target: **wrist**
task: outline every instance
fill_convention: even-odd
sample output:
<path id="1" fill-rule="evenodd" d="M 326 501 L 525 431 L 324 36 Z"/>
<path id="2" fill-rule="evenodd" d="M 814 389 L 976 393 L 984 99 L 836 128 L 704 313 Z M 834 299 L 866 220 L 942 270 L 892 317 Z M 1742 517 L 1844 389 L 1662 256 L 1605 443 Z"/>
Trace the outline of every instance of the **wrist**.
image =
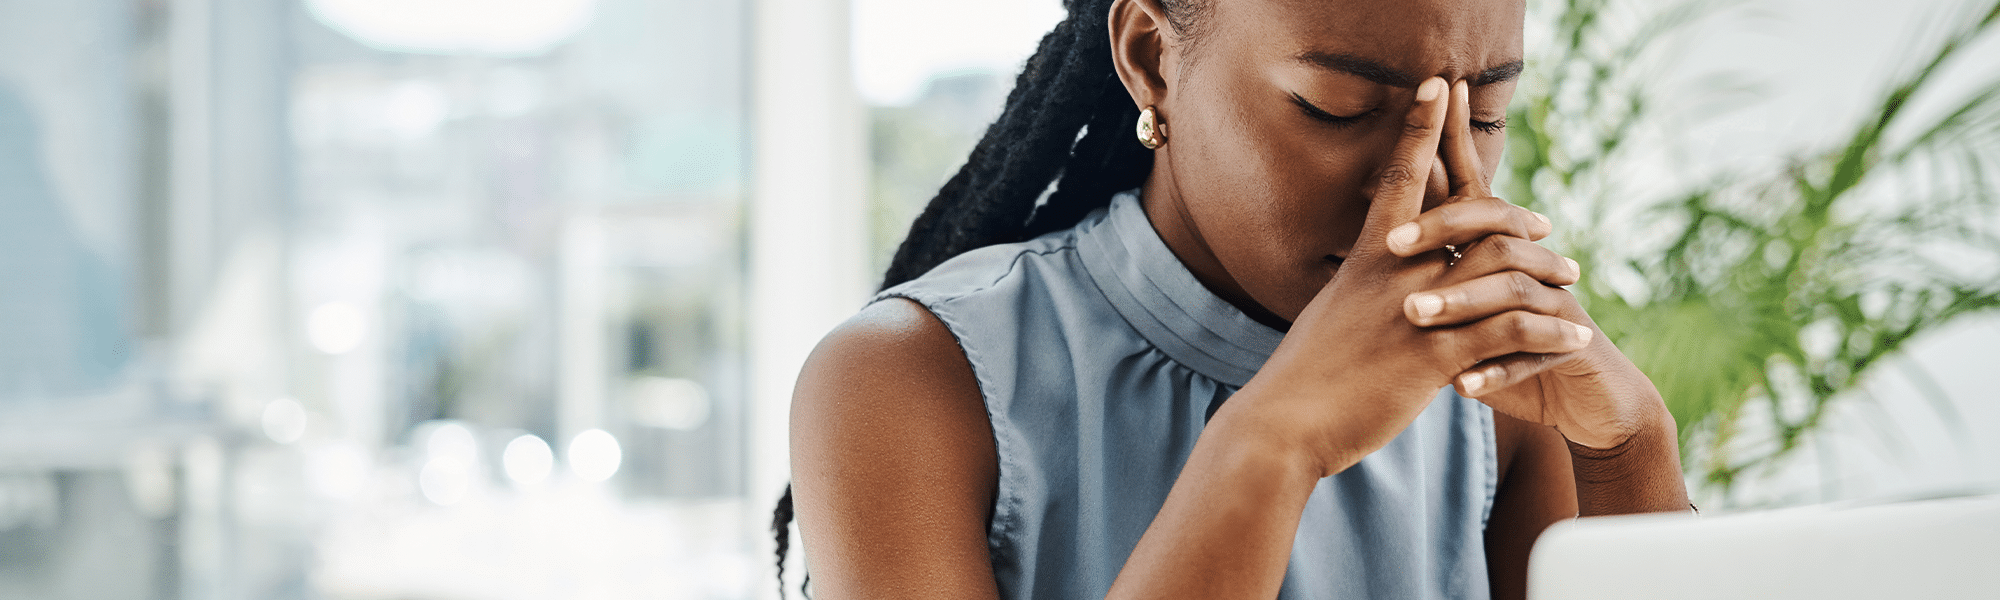
<path id="1" fill-rule="evenodd" d="M 1670 439 L 1677 436 L 1674 420 L 1662 397 L 1635 368 L 1629 380 L 1639 384 L 1613 387 L 1604 391 L 1601 406 L 1570 413 L 1571 420 L 1553 422 L 1557 431 L 1569 444 L 1574 454 L 1584 457 L 1602 457 L 1612 453 L 1611 449 L 1629 446 L 1634 438 L 1650 436 L 1664 430 Z"/>
<path id="2" fill-rule="evenodd" d="M 1273 414 L 1284 414 L 1283 411 L 1253 409 L 1250 402 L 1238 395 L 1217 410 L 1203 430 L 1202 441 L 1214 441 L 1227 454 L 1238 459 L 1275 467 L 1284 472 L 1300 474 L 1315 480 L 1338 472 L 1353 464 L 1326 451 L 1326 445 L 1317 442 L 1293 420 L 1271 418 Z"/>
<path id="3" fill-rule="evenodd" d="M 1677 431 L 1674 419 L 1662 408 L 1640 419 L 1632 432 L 1619 441 L 1601 447 L 1578 442 L 1565 436 L 1565 442 L 1576 465 L 1591 465 L 1592 470 L 1608 470 L 1605 475 L 1616 475 L 1612 471 L 1623 470 L 1656 461 L 1658 454 L 1666 453 L 1674 456 L 1676 467 L 1678 463 Z"/>
<path id="4" fill-rule="evenodd" d="M 1678 437 L 1672 417 L 1663 415 L 1645 423 L 1634 433 L 1618 444 L 1604 448 L 1595 448 L 1567 440 L 1578 496 L 1580 513 L 1584 515 L 1621 514 L 1686 510 L 1688 503 L 1678 450 Z"/>

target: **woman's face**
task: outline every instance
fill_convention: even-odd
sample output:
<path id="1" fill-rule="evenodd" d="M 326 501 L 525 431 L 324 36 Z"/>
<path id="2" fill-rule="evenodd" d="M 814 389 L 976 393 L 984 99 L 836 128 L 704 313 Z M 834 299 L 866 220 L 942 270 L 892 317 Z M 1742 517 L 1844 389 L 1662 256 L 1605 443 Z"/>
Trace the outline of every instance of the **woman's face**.
<path id="1" fill-rule="evenodd" d="M 1524 8 L 1522 0 L 1213 0 L 1196 25 L 1201 34 L 1192 46 L 1169 36 L 1157 80 L 1165 92 L 1155 99 L 1169 135 L 1144 190 L 1149 217 L 1171 248 L 1207 286 L 1257 319 L 1279 326 L 1294 320 L 1334 274 L 1359 237 L 1372 195 L 1371 179 L 1396 142 L 1419 83 L 1433 75 L 1470 85 L 1471 127 L 1487 181 L 1497 169 L 1505 137 L 1500 128 L 1521 67 Z M 1426 208 L 1442 203 L 1447 197 L 1442 159 L 1431 175 Z"/>

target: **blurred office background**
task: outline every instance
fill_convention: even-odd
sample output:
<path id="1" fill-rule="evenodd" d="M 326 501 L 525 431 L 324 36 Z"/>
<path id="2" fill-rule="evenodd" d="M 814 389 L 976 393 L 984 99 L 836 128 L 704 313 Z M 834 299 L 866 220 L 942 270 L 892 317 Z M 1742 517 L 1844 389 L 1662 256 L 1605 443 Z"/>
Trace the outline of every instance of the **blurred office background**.
<path id="1" fill-rule="evenodd" d="M 955 3 L 897 0 L 0 0 L 0 597 L 31 599 L 258 599 L 773 598 L 769 509 L 785 479 L 784 408 L 794 370 L 820 334 L 863 302 L 907 222 L 998 111 L 1017 65 L 1062 13 L 1056 0 Z M 1758 477 L 1741 503 L 1768 506 L 1976 488 L 2000 481 L 2000 409 L 1984 376 L 2000 365 L 2000 321 L 1988 316 L 1961 320 L 1895 359 L 1925 365 L 1957 409 L 1941 414 L 1915 382 L 1884 375 L 1812 438 L 1822 449 Z M 1691 130 L 1673 154 L 1718 164 L 1751 160 L 1816 139 L 1816 124 L 1864 111 L 1867 90 L 1897 66 L 1898 48 L 1954 4 L 1772 1 L 1705 29 L 1689 46 L 1685 79 L 1726 67 L 1767 82 L 1765 98 Z M 1999 50 L 1963 70 L 1967 81 L 1994 74 Z"/>

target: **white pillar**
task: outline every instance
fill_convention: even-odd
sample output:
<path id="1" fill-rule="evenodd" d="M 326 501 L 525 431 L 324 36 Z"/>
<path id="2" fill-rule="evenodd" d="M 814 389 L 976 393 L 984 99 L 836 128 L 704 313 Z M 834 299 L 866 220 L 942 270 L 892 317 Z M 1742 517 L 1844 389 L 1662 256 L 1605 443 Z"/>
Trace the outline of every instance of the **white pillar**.
<path id="1" fill-rule="evenodd" d="M 766 507 L 775 501 L 789 478 L 787 427 L 790 398 L 798 370 L 817 341 L 859 307 L 872 290 L 874 279 L 867 271 L 865 112 L 854 89 L 849 64 L 850 10 L 847 0 L 756 0 L 753 24 L 753 192 L 750 221 L 750 314 L 751 381 L 749 494 L 752 523 L 769 523 Z M 775 597 L 768 564 L 757 591 Z M 789 584 L 797 586 L 797 571 L 790 568 Z"/>

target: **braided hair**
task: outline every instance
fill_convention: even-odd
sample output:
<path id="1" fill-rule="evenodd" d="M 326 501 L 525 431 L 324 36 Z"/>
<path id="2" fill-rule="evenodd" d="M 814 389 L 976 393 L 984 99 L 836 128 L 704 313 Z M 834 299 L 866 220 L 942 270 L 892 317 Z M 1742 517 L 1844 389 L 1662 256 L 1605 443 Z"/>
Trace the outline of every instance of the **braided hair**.
<path id="1" fill-rule="evenodd" d="M 915 220 L 884 275 L 883 290 L 914 279 L 955 256 L 985 246 L 1017 242 L 1072 226 L 1092 211 L 1107 205 L 1114 193 L 1140 186 L 1152 168 L 1153 156 L 1131 133 L 1139 112 L 1113 68 L 1107 21 L 1113 0 L 1063 0 L 1068 16 L 1043 38 L 1018 77 L 1000 116 L 990 125 L 961 168 L 942 187 Z M 788 484 L 774 511 L 772 526 L 781 598 L 793 511 L 792 490 Z M 1207 10 L 1209 0 L 1159 0 L 1173 29 L 1186 41 L 1194 38 L 1196 18 Z M 1053 181 L 1054 189 L 1045 201 L 1037 202 Z M 799 588 L 805 594 L 810 577 Z"/>

